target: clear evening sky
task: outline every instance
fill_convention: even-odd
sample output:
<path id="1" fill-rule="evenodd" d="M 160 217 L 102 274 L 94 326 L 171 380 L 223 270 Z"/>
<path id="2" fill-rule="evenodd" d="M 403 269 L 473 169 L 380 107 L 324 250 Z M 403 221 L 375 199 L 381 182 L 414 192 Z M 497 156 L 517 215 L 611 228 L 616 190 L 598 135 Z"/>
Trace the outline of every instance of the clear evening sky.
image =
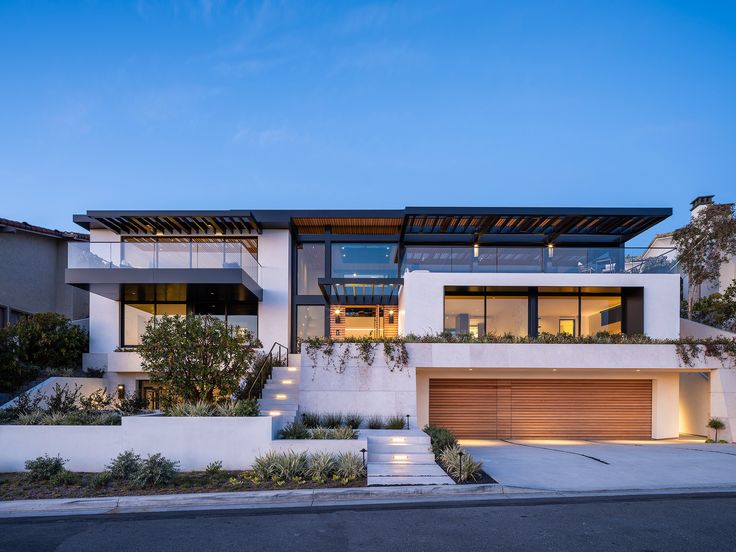
<path id="1" fill-rule="evenodd" d="M 514 1 L 318 2 L 121 1 L 47 2 L 3 0 L 0 11 L 0 216 L 50 227 L 73 229 L 72 214 L 94 209 L 398 208 L 406 205 L 501 206 L 673 206 L 676 215 L 656 229 L 661 232 L 685 223 L 693 196 L 713 193 L 719 201 L 736 201 L 736 2 L 518 2 Z"/>

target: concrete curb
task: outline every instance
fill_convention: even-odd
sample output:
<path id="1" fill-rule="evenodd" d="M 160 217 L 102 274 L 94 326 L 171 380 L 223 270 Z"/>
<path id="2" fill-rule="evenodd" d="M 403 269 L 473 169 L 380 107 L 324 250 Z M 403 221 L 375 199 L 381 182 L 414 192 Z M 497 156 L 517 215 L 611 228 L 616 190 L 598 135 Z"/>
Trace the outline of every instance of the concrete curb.
<path id="1" fill-rule="evenodd" d="M 110 497 L 32 500 L 0 501 L 0 519 L 7 518 L 73 516 L 85 515 L 177 512 L 190 511 L 249 509 L 253 510 L 324 507 L 346 507 L 353 506 L 483 502 L 516 499 L 550 499 L 567 498 L 659 496 L 706 493 L 736 493 L 736 486 L 726 487 L 609 490 L 578 492 L 567 492 L 509 487 L 496 484 L 481 485 L 392 487 L 233 492 Z"/>

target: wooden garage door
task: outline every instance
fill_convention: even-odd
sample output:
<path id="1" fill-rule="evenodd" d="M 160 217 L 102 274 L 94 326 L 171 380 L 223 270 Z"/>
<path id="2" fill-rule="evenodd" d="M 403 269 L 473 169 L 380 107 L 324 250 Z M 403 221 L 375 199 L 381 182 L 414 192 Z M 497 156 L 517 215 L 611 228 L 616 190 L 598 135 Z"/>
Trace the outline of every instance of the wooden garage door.
<path id="1" fill-rule="evenodd" d="M 464 379 L 430 379 L 429 392 L 429 424 L 451 428 L 459 438 L 600 438 L 617 439 L 626 438 L 651 439 L 652 380 L 532 380 Z"/>

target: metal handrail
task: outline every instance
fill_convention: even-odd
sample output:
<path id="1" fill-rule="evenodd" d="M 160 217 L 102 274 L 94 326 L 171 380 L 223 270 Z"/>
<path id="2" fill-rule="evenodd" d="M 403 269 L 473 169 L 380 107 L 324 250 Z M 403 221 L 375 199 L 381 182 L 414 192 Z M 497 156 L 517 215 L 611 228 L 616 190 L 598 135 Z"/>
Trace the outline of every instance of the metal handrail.
<path id="1" fill-rule="evenodd" d="M 278 342 L 274 342 L 271 348 L 261 361 L 255 376 L 248 386 L 247 397 L 254 398 L 254 390 L 257 394 L 257 398 L 261 398 L 262 392 L 267 380 L 271 378 L 273 366 L 285 366 L 288 362 L 288 348 Z"/>

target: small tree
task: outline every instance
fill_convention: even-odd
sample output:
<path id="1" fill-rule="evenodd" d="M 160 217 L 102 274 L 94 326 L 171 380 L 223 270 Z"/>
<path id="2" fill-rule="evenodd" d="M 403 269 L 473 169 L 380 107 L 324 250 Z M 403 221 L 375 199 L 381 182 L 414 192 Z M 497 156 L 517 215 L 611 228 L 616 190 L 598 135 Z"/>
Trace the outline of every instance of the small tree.
<path id="1" fill-rule="evenodd" d="M 682 269 L 688 275 L 688 318 L 692 319 L 693 306 L 696 294 L 701 285 L 719 279 L 721 266 L 736 254 L 736 218 L 734 218 L 734 206 L 730 204 L 712 204 L 704 207 L 702 211 L 691 220 L 689 224 L 675 231 L 672 237 L 678 252 L 678 261 Z"/>
<path id="2" fill-rule="evenodd" d="M 725 423 L 718 418 L 715 417 L 711 418 L 710 417 L 707 427 L 715 431 L 715 437 L 714 441 L 718 442 L 718 431 L 725 429 Z"/>
<path id="3" fill-rule="evenodd" d="M 229 325 L 213 316 L 165 317 L 149 321 L 137 352 L 141 355 L 143 370 L 149 373 L 153 382 L 163 384 L 172 395 L 186 402 L 206 401 L 213 402 L 220 396 L 233 394 L 237 391 L 241 380 L 251 369 L 255 355 L 254 349 L 262 345 L 249 331 Z"/>

